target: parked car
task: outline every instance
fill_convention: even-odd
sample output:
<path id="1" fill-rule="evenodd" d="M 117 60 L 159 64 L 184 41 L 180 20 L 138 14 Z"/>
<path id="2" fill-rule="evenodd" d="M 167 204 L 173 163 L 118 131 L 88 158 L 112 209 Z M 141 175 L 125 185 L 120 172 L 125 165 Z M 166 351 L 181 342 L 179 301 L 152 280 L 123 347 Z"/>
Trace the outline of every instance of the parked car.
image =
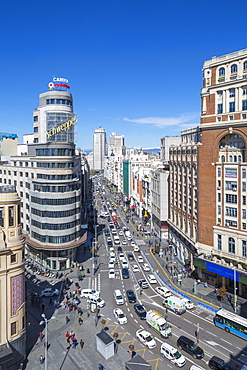
<path id="1" fill-rule="evenodd" d="M 59 290 L 54 288 L 47 288 L 43 290 L 40 295 L 41 297 L 45 297 L 58 296 L 59 294 Z"/>
<path id="2" fill-rule="evenodd" d="M 137 257 L 137 259 L 139 263 L 143 263 L 143 257 L 141 255 Z"/>
<path id="3" fill-rule="evenodd" d="M 135 273 L 140 271 L 138 266 L 136 264 L 132 264 L 134 265 L 131 265 L 133 273 L 134 272 Z"/>
<path id="4" fill-rule="evenodd" d="M 146 280 L 144 279 L 139 279 L 138 282 L 141 288 L 144 289 L 148 288 L 149 286 Z"/>
<path id="5" fill-rule="evenodd" d="M 127 318 L 123 312 L 120 308 L 117 308 L 113 310 L 113 313 L 115 317 L 120 325 L 127 323 Z"/>
<path id="6" fill-rule="evenodd" d="M 146 310 L 144 306 L 139 304 L 135 304 L 134 307 L 134 309 L 137 314 L 140 318 L 140 319 L 145 320 L 146 318 Z"/>
<path id="7" fill-rule="evenodd" d="M 132 253 L 130 253 L 128 254 L 128 258 L 130 261 L 134 260 L 134 257 Z"/>
<path id="8" fill-rule="evenodd" d="M 114 269 L 115 263 L 114 265 L 114 261 L 110 260 L 108 263 L 108 269 Z"/>
<path id="9" fill-rule="evenodd" d="M 125 255 L 122 253 L 120 253 L 119 256 L 119 260 L 121 261 L 125 260 Z"/>
<path id="10" fill-rule="evenodd" d="M 130 303 L 136 303 L 136 297 L 133 291 L 131 290 L 127 290 L 126 293 L 128 299 Z"/>
<path id="11" fill-rule="evenodd" d="M 122 253 L 122 247 L 120 246 L 118 246 L 117 251 L 120 253 Z"/>
<path id="12" fill-rule="evenodd" d="M 122 260 L 121 262 L 122 268 L 128 268 L 128 262 L 126 260 Z"/>
<path id="13" fill-rule="evenodd" d="M 194 342 L 190 339 L 184 336 L 180 336 L 177 341 L 177 344 L 178 348 L 183 350 L 192 355 L 194 358 L 201 359 L 204 357 L 204 351 Z"/>
<path id="14" fill-rule="evenodd" d="M 122 242 L 122 245 L 127 245 L 127 241 L 124 239 L 120 242 Z"/>
<path id="15" fill-rule="evenodd" d="M 154 275 L 150 274 L 149 275 L 148 273 L 147 278 L 150 284 L 156 284 L 157 282 L 157 281 Z"/>
<path id="16" fill-rule="evenodd" d="M 138 329 L 136 333 L 136 336 L 138 339 L 139 340 L 150 349 L 152 349 L 156 347 L 156 342 L 153 338 L 153 337 L 150 333 L 143 329 Z"/>

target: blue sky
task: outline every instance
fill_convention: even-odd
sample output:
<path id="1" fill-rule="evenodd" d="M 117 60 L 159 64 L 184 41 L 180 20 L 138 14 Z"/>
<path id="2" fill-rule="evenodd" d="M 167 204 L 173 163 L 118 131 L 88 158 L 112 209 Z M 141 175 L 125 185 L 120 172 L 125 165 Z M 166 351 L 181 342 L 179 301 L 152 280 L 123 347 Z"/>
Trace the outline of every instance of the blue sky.
<path id="1" fill-rule="evenodd" d="M 181 130 L 198 124 L 200 116 L 200 91 L 202 84 L 202 63 L 214 56 L 222 55 L 238 50 L 246 48 L 246 19 L 242 1 L 201 1 L 129 0 L 75 0 L 71 2 L 62 0 L 37 1 L 25 0 L 1 1 L 0 8 L 0 49 L 1 53 L 0 132 L 17 133 L 21 144 L 23 134 L 32 132 L 32 112 L 38 105 L 38 95 L 48 90 L 48 84 L 54 76 L 68 78 L 74 101 L 74 110 L 78 115 L 78 131 L 77 146 L 83 149 L 92 149 L 93 131 L 99 127 L 104 127 L 108 135 L 115 131 L 119 135 L 125 135 L 126 146 L 159 147 L 161 137 L 180 135 Z"/>

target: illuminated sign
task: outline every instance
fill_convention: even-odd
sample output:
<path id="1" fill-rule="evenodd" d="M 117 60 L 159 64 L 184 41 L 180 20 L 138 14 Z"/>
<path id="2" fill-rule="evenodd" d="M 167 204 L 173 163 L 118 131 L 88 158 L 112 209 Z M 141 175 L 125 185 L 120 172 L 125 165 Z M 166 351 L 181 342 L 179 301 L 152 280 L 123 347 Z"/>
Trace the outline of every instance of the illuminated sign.
<path id="1" fill-rule="evenodd" d="M 51 129 L 47 130 L 46 129 L 46 133 L 47 139 L 48 139 L 54 135 L 62 131 L 66 131 L 71 128 L 71 126 L 75 125 L 77 122 L 77 118 L 74 116 L 69 120 L 56 127 L 52 127 Z"/>
<path id="2" fill-rule="evenodd" d="M 69 83 L 68 79 L 64 78 L 59 78 L 54 76 L 52 82 L 49 83 L 48 86 L 50 89 L 51 90 L 55 89 L 60 90 L 64 89 L 62 88 L 69 89 L 70 89 L 70 86 L 67 84 Z"/>

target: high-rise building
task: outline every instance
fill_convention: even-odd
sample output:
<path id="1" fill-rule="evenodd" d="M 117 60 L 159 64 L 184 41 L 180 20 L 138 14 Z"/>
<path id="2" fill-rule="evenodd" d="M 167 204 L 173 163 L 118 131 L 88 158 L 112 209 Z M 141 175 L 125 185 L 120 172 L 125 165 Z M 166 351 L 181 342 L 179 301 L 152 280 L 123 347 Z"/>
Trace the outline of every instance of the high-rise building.
<path id="1" fill-rule="evenodd" d="M 107 155 L 107 145 L 106 134 L 105 129 L 100 127 L 101 128 L 96 129 L 94 133 L 93 140 L 93 169 L 96 170 L 104 170 L 105 158 Z"/>
<path id="2" fill-rule="evenodd" d="M 24 264 L 25 260 L 25 240 L 23 236 L 20 221 L 20 198 L 17 194 L 14 186 L 6 185 L 0 187 L 0 367 L 4 369 L 8 369 L 12 370 L 16 369 L 19 363 L 24 359 L 26 350 L 26 329 L 25 284 Z"/>
<path id="3" fill-rule="evenodd" d="M 22 146 L 21 155 L 10 157 L 9 163 L 1 166 L 0 171 L 2 184 L 7 184 L 15 185 L 18 193 L 22 200 L 21 205 L 21 220 L 26 238 L 27 253 L 34 260 L 45 268 L 56 270 L 70 267 L 76 256 L 76 249 L 86 241 L 86 234 L 81 230 L 82 193 L 81 154 L 75 149 L 74 138 L 74 126 L 76 118 L 73 112 L 72 95 L 65 91 L 49 91 L 40 95 L 40 106 L 34 112 L 34 126 L 33 141 L 29 137 L 29 142 Z"/>

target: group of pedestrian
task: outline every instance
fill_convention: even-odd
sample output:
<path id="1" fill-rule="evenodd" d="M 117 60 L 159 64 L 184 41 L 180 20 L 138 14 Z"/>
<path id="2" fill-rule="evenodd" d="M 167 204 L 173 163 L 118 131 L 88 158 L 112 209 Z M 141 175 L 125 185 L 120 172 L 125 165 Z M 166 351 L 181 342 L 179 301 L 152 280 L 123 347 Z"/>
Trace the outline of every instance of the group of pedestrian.
<path id="1" fill-rule="evenodd" d="M 69 334 L 68 330 L 67 333 L 65 335 L 66 339 L 68 343 L 72 348 L 76 349 L 76 347 L 78 344 L 78 342 L 75 336 L 75 334 L 72 330 Z M 83 349 L 84 346 L 84 342 L 81 338 L 79 344 L 80 344 L 80 348 Z"/>

